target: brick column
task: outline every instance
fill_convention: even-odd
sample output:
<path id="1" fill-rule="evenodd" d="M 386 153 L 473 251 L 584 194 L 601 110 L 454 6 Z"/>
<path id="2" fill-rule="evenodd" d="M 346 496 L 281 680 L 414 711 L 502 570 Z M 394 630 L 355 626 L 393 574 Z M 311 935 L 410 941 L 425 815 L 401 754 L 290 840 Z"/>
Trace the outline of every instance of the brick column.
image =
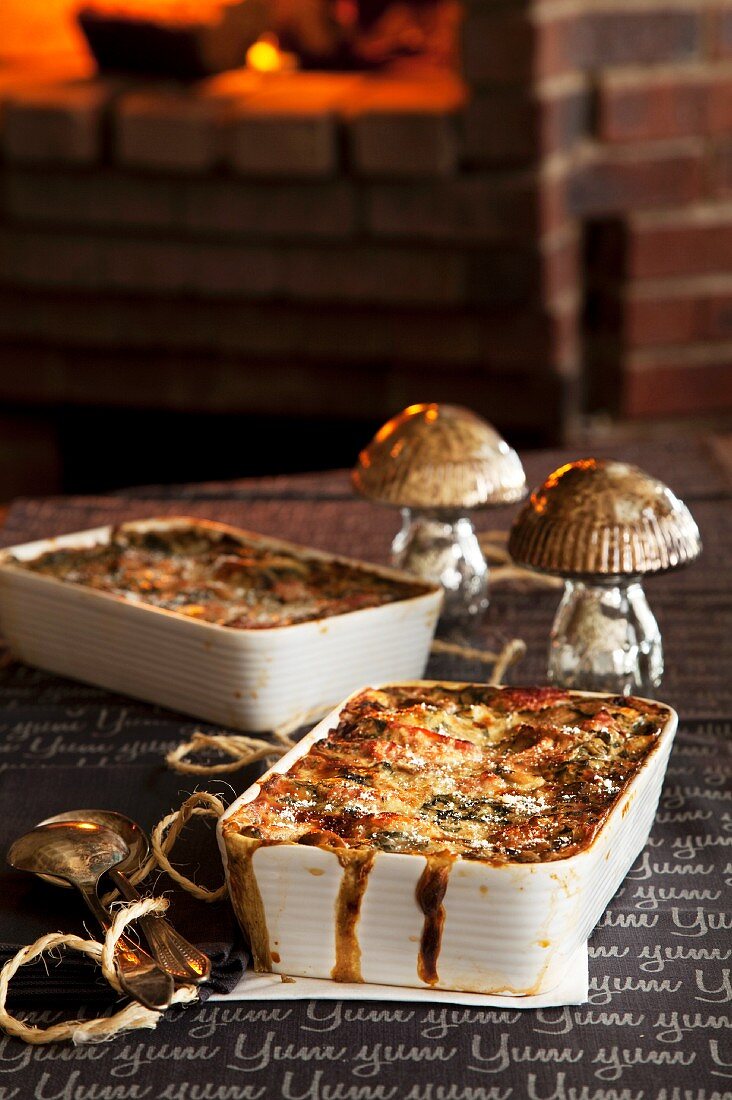
<path id="1" fill-rule="evenodd" d="M 594 243 L 586 276 L 592 283 L 589 314 L 590 370 L 596 374 L 593 385 L 598 407 L 623 416 L 686 415 L 732 408 L 732 327 L 725 319 L 725 301 L 732 291 L 732 250 L 727 239 L 730 220 L 725 165 L 732 128 L 732 46 L 729 36 L 732 6 L 704 0 L 672 3 L 641 0 L 635 4 L 610 3 L 598 12 L 585 12 L 578 58 L 589 73 L 595 96 L 592 139 L 577 157 L 571 189 L 571 210 L 589 227 Z"/>
<path id="2" fill-rule="evenodd" d="M 464 72 L 472 90 L 464 121 L 464 154 L 469 162 L 497 168 L 521 164 L 539 168 L 537 236 L 545 257 L 542 304 L 550 312 L 563 308 L 567 325 L 555 334 L 554 362 L 562 374 L 573 376 L 581 340 L 584 346 L 583 389 L 590 406 L 628 417 L 711 411 L 732 407 L 732 344 L 725 304 L 732 292 L 732 249 L 709 245 L 716 233 L 725 241 L 732 187 L 732 3 L 701 0 L 613 0 L 567 3 L 562 0 L 492 3 L 469 0 L 463 32 Z M 634 257 L 654 246 L 673 258 L 670 269 L 651 278 L 637 271 Z M 555 281 L 557 268 L 569 272 L 569 284 Z M 608 267 L 604 261 L 614 250 L 616 262 Z M 573 325 L 575 339 L 568 339 L 567 326 Z"/>

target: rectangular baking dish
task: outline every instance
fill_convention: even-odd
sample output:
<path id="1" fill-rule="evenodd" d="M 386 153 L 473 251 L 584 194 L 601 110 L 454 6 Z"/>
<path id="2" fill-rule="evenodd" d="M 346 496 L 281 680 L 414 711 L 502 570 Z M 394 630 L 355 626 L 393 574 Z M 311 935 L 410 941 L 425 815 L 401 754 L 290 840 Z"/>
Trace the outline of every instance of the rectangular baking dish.
<path id="1" fill-rule="evenodd" d="M 207 521 L 182 517 L 172 519 L 151 519 L 122 525 L 122 530 L 165 531 L 195 526 L 226 531 L 274 549 L 287 550 L 305 558 L 346 562 L 372 574 L 392 577 L 415 587 L 414 597 L 325 618 L 266 629 L 238 629 L 195 620 L 165 609 L 127 602 L 121 597 L 25 570 L 11 559 L 30 560 L 46 551 L 103 544 L 112 537 L 109 526 L 8 548 L 0 553 L 0 629 L 14 655 L 29 664 L 160 705 L 220 725 L 246 731 L 266 731 L 318 718 L 341 697 L 371 679 L 382 679 L 396 671 L 409 678 L 423 673 L 443 598 L 440 586 L 427 586 L 398 571 L 365 564 Z"/>
<path id="2" fill-rule="evenodd" d="M 419 946 L 425 918 L 416 901 L 416 887 L 426 865 L 425 856 L 377 852 L 365 887 L 357 933 L 362 978 L 371 983 L 520 996 L 545 993 L 559 982 L 566 962 L 585 942 L 647 840 L 652 825 L 677 723 L 677 714 L 668 707 L 668 717 L 658 741 L 609 814 L 590 846 L 574 856 L 545 863 L 492 865 L 458 858 L 452 866 L 444 901 L 445 923 L 437 962 L 438 982 L 426 984 L 418 976 Z M 259 781 L 242 794 L 219 821 L 219 838 L 233 906 L 245 928 L 249 914 L 243 895 L 247 875 L 253 874 L 261 899 L 274 972 L 303 977 L 331 978 L 336 959 L 336 903 L 343 872 L 335 852 L 316 847 L 284 844 L 258 847 L 250 858 L 252 841 L 224 827 L 230 816 L 259 793 Z M 317 741 L 335 727 L 346 699 L 267 773 L 285 773 Z M 595 693 L 571 692 L 584 697 Z"/>

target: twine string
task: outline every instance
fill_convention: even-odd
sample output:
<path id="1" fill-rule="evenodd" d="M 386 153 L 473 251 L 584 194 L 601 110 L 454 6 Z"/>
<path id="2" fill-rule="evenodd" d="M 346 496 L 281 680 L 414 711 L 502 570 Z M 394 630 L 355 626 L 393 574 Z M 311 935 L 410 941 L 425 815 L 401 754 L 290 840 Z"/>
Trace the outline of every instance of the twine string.
<path id="1" fill-rule="evenodd" d="M 508 562 L 492 567 L 490 573 L 491 583 L 495 586 L 509 583 L 515 588 L 522 591 L 541 590 L 554 590 L 562 587 L 564 582 L 561 578 L 550 575 L 537 573 Z"/>
<path id="2" fill-rule="evenodd" d="M 487 561 L 492 565 L 506 564 L 511 561 L 506 545 L 507 539 L 507 533 L 499 529 L 478 532 L 478 541 L 481 549 Z"/>
<path id="3" fill-rule="evenodd" d="M 286 754 L 296 744 L 291 735 L 302 726 L 320 716 L 321 709 L 300 713 L 273 731 L 271 741 L 238 734 L 205 734 L 196 730 L 188 741 L 183 742 L 166 755 L 166 762 L 173 770 L 182 774 L 191 774 L 208 776 L 234 772 L 261 760 L 274 760 Z M 229 761 L 212 764 L 195 763 L 187 758 L 198 752 L 207 750 L 220 752 L 231 757 Z"/>
<path id="4" fill-rule="evenodd" d="M 146 880 L 153 871 L 159 868 L 163 870 L 184 890 L 200 900 L 211 903 L 222 899 L 226 891 L 225 885 L 213 891 L 197 884 L 174 867 L 169 856 L 182 830 L 191 817 L 221 817 L 225 811 L 224 803 L 212 793 L 202 791 L 195 792 L 185 800 L 179 808 L 162 818 L 155 827 L 151 835 L 151 853 L 143 864 L 135 871 L 126 876 L 135 887 Z M 118 897 L 117 891 L 112 890 L 100 899 L 105 904 Z"/>
<path id="5" fill-rule="evenodd" d="M 166 755 L 166 762 L 174 770 L 182 774 L 213 775 L 235 772 L 244 766 L 274 756 L 281 756 L 295 744 L 288 738 L 275 745 L 271 742 L 242 735 L 226 734 L 209 735 L 196 730 L 189 740 L 180 744 Z M 231 760 L 209 765 L 191 762 L 186 757 L 208 750 L 218 751 L 231 757 Z"/>
<path id="6" fill-rule="evenodd" d="M 193 880 L 185 876 L 172 865 L 168 855 L 188 820 L 193 816 L 213 817 L 217 819 L 225 813 L 225 807 L 219 798 L 209 792 L 201 791 L 193 794 L 175 811 L 163 818 L 155 827 L 151 836 L 151 844 L 155 864 L 164 870 L 176 883 L 193 896 L 204 902 L 212 903 L 220 900 L 227 895 L 226 883 L 214 891 L 198 884 Z"/>
<path id="7" fill-rule="evenodd" d="M 488 682 L 492 685 L 497 685 L 502 683 L 506 670 L 513 664 L 521 660 L 526 653 L 527 649 L 526 643 L 521 639 L 516 638 L 506 643 L 501 651 L 498 655 Z"/>
<path id="8" fill-rule="evenodd" d="M 441 639 L 434 639 L 431 648 L 431 652 L 436 655 L 456 656 L 470 660 L 477 661 L 494 666 L 488 681 L 491 685 L 500 683 L 508 667 L 517 662 L 525 655 L 527 647 L 525 642 L 521 639 L 516 638 L 507 642 L 498 653 Z"/>
<path id="9" fill-rule="evenodd" d="M 0 972 L 0 1027 L 8 1034 L 29 1044 L 38 1046 L 70 1040 L 75 1044 L 107 1041 L 124 1031 L 155 1028 L 164 1012 L 149 1009 L 134 1000 L 113 1014 L 88 1020 L 74 1018 L 58 1022 L 45 1028 L 26 1023 L 8 1011 L 7 1002 L 11 980 L 20 968 L 33 962 L 46 952 L 62 947 L 80 952 L 93 959 L 100 967 L 103 975 L 115 992 L 120 993 L 121 989 L 114 962 L 114 949 L 120 937 L 129 925 L 143 915 L 163 912 L 169 903 L 163 898 L 147 898 L 119 908 L 102 942 L 59 932 L 50 933 L 23 947 L 5 963 Z M 183 985 L 176 989 L 171 1004 L 185 1004 L 197 999 L 198 994 L 195 986 Z"/>

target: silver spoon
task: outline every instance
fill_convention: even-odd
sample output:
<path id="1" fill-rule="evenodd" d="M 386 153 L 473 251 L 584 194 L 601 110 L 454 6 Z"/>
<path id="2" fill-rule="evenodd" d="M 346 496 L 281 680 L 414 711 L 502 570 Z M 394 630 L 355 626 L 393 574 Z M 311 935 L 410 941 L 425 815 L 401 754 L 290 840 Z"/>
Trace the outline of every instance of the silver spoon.
<path id="1" fill-rule="evenodd" d="M 211 963 L 209 957 L 184 938 L 163 916 L 153 914 L 140 918 L 139 923 L 147 939 L 153 955 L 161 966 L 178 981 L 200 983 L 210 977 Z M 126 844 L 129 850 L 129 856 L 109 870 L 109 876 L 121 895 L 128 901 L 140 900 L 140 894 L 126 876 L 141 867 L 149 852 L 148 838 L 138 824 L 128 817 L 113 811 L 84 809 L 66 812 L 47 819 L 42 824 L 73 821 L 82 822 L 94 822 L 115 832 Z M 67 886 L 60 879 L 56 879 L 57 884 Z"/>
<path id="2" fill-rule="evenodd" d="M 59 822 L 38 826 L 14 842 L 8 854 L 8 861 L 14 868 L 38 874 L 52 875 L 78 888 L 89 908 L 105 931 L 111 926 L 110 916 L 97 897 L 96 888 L 98 880 L 103 873 L 123 861 L 129 855 L 126 843 L 112 831 L 94 822 Z M 162 1010 L 170 1005 L 174 990 L 173 979 L 152 958 L 124 934 L 118 940 L 114 956 L 121 986 L 130 995 L 148 1008 Z"/>

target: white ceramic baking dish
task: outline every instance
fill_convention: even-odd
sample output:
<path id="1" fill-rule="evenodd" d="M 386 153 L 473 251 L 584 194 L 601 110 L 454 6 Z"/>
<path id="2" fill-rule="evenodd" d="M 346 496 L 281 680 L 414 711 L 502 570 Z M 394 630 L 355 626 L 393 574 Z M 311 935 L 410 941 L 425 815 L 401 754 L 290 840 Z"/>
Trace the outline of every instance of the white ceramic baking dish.
<path id="1" fill-rule="evenodd" d="M 458 859 L 452 867 L 444 900 L 445 924 L 437 963 L 438 981 L 429 987 L 490 994 L 533 995 L 546 992 L 558 983 L 567 960 L 584 944 L 645 843 L 652 824 L 677 723 L 677 714 L 670 708 L 659 740 L 612 810 L 590 847 L 564 860 L 534 864 L 491 865 Z M 296 976 L 329 978 L 335 964 L 335 907 L 343 872 L 337 856 L 331 851 L 303 845 L 275 845 L 256 848 L 250 863 L 262 901 L 275 972 Z M 419 947 L 425 918 L 414 893 L 426 862 L 423 856 L 377 852 L 367 881 L 357 932 L 363 981 L 380 984 L 427 988 L 418 975 Z M 261 786 L 256 782 L 235 801 L 219 823 L 219 836 L 232 902 L 242 924 L 247 924 L 240 869 L 246 862 L 248 841 L 223 825 L 241 806 L 255 798 Z M 345 700 L 268 772 L 285 772 L 336 724 Z"/>
<path id="2" fill-rule="evenodd" d="M 304 558 L 343 562 L 414 586 L 415 595 L 399 601 L 311 621 L 268 629 L 236 629 L 196 620 L 163 609 L 128 602 L 120 597 L 26 570 L 11 559 L 30 560 L 50 550 L 90 546 L 110 541 L 111 526 L 12 547 L 0 552 L 0 629 L 13 654 L 29 664 L 170 708 L 221 725 L 247 731 L 264 731 L 318 718 L 339 699 L 365 682 L 392 675 L 419 676 L 424 670 L 441 605 L 442 591 L 394 570 L 369 565 L 206 521 L 182 517 L 173 519 L 151 519 L 123 525 L 122 530 L 167 531 L 196 525 L 227 531 L 266 546 L 291 551 Z"/>

